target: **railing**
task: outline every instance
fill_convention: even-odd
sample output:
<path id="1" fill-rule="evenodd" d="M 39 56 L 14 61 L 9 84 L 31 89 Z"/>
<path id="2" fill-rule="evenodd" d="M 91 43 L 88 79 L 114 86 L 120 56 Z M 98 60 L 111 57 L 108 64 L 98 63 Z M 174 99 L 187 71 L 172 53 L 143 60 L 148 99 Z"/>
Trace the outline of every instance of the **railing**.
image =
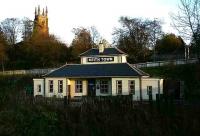
<path id="1" fill-rule="evenodd" d="M 195 58 L 190 58 L 192 59 L 184 60 L 186 59 L 176 60 L 161 61 L 149 62 L 142 63 L 132 64 L 132 65 L 138 68 L 151 67 L 156 67 L 168 65 L 178 65 L 187 64 L 198 63 L 199 61 L 199 60 Z"/>
<path id="2" fill-rule="evenodd" d="M 13 70 L 1 72 L 0 71 L 0 75 L 22 75 L 26 74 L 35 75 L 40 75 L 48 73 L 56 69 L 54 68 L 49 68 L 47 69 L 38 69 L 24 70 Z"/>
<path id="3" fill-rule="evenodd" d="M 131 64 L 134 66 L 138 68 L 151 67 L 156 67 L 168 65 L 176 65 L 187 64 L 198 63 L 199 61 L 198 59 L 194 58 L 186 60 L 185 59 L 177 60 L 162 61 L 148 62 L 143 63 Z M 56 69 L 54 68 L 50 68 L 46 69 L 39 69 L 23 70 L 15 70 L 0 72 L 0 75 L 22 75 L 26 74 L 37 75 L 42 75 L 53 71 L 54 70 Z"/>

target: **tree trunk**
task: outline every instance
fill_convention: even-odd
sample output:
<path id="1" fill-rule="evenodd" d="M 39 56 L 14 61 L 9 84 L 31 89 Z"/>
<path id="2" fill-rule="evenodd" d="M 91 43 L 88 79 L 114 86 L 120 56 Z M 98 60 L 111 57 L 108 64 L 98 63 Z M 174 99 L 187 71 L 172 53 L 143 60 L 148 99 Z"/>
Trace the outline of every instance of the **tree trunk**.
<path id="1" fill-rule="evenodd" d="M 3 57 L 1 63 L 2 67 L 2 71 L 4 74 L 4 64 Z"/>

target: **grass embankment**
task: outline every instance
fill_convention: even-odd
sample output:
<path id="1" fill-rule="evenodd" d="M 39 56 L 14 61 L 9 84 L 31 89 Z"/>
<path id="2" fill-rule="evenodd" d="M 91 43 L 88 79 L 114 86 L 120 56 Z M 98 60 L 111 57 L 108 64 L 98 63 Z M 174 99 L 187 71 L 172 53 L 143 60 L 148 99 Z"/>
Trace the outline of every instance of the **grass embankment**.
<path id="1" fill-rule="evenodd" d="M 151 105 L 138 105 L 133 108 L 132 104 L 126 101 L 117 102 L 119 101 L 112 102 L 108 101 L 91 103 L 86 103 L 80 107 L 68 107 L 51 105 L 41 102 L 33 101 L 32 97 L 25 95 L 24 88 L 27 86 L 32 86 L 32 76 L 0 76 L 0 135 L 11 136 L 67 136 L 65 135 L 72 136 L 109 136 L 118 135 L 129 136 L 135 135 L 140 136 L 161 136 L 159 135 L 166 136 L 199 135 L 200 131 L 200 109 L 199 105 L 188 106 L 178 105 L 174 105 L 167 103 L 161 103 L 160 106 L 155 104 Z M 159 72 L 166 71 L 164 72 L 171 71 L 170 68 L 166 68 L 169 70 L 165 70 L 164 69 Z M 157 70 L 153 73 L 159 74 Z M 164 78 L 166 73 L 163 73 Z M 187 75 L 191 77 L 191 74 Z"/>
<path id="2" fill-rule="evenodd" d="M 194 99 L 198 100 L 199 99 L 200 101 L 200 64 L 188 64 L 186 65 L 180 65 L 176 66 L 172 65 L 160 67 L 148 68 L 142 68 L 142 70 L 150 74 L 151 76 L 156 77 L 160 77 L 166 79 L 171 79 L 180 80 L 184 81 L 184 85 L 185 97 L 186 100 L 194 100 Z"/>

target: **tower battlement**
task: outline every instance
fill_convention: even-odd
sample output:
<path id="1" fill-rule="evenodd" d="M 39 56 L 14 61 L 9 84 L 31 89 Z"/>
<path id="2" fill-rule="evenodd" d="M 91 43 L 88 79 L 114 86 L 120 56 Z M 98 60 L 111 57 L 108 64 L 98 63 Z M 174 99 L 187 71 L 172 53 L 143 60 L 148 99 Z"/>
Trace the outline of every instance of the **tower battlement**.
<path id="1" fill-rule="evenodd" d="M 35 7 L 35 15 L 34 24 L 33 33 L 33 37 L 38 36 L 47 36 L 49 35 L 48 20 L 48 10 L 46 6 L 46 9 L 43 8 L 41 13 L 40 6 L 37 7 Z"/>

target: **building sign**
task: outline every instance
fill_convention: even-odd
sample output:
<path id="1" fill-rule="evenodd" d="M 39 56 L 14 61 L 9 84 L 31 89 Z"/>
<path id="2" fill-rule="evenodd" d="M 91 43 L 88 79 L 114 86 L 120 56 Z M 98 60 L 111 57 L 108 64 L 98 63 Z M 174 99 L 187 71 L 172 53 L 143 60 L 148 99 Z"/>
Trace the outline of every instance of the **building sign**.
<path id="1" fill-rule="evenodd" d="M 90 62 L 109 62 L 114 61 L 114 57 L 93 57 L 91 58 L 87 58 L 87 61 Z"/>

